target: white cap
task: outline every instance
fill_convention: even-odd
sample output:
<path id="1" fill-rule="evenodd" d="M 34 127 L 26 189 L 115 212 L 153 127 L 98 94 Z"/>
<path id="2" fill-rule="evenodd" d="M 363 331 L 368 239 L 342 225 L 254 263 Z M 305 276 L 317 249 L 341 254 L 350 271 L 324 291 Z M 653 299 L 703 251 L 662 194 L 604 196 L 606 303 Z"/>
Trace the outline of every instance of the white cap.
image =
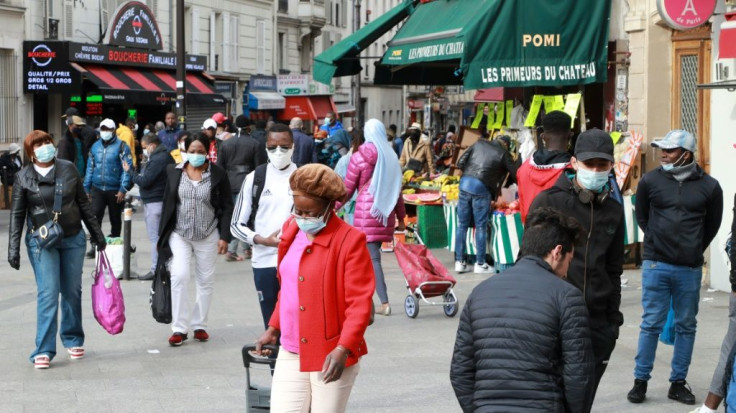
<path id="1" fill-rule="evenodd" d="M 116 125 L 114 121 L 112 119 L 106 118 L 100 124 L 100 128 L 105 127 L 105 128 L 114 130 L 116 129 Z"/>
<path id="2" fill-rule="evenodd" d="M 204 130 L 211 128 L 217 129 L 217 123 L 211 118 L 208 119 L 206 119 L 203 124 L 201 129 Z"/>
<path id="3" fill-rule="evenodd" d="M 15 154 L 19 152 L 20 152 L 21 148 L 17 143 L 11 143 L 9 146 L 9 153 L 11 154 Z"/>

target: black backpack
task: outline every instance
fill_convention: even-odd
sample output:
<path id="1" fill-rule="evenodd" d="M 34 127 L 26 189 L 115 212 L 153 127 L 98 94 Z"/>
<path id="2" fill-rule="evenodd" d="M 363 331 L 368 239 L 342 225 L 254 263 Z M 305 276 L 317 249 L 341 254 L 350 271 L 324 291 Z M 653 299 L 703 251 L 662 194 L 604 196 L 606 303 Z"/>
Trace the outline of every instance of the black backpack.
<path id="1" fill-rule="evenodd" d="M 252 189 L 252 194 L 251 211 L 247 226 L 251 230 L 255 231 L 255 219 L 258 208 L 259 202 L 265 183 L 266 174 L 268 163 L 256 167 L 254 174 L 254 179 Z"/>

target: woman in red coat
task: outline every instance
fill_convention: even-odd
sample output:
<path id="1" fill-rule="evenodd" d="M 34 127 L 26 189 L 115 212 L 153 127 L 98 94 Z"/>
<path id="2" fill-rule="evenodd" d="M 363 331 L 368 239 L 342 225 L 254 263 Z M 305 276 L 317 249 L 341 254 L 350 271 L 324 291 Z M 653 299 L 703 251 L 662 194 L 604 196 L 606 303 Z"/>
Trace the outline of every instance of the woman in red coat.
<path id="1" fill-rule="evenodd" d="M 267 330 L 256 343 L 257 353 L 267 355 L 271 353 L 263 345 L 276 344 L 279 339 L 281 345 L 274 374 L 271 397 L 271 412 L 302 411 L 325 412 L 344 412 L 359 368 L 359 358 L 368 352 L 363 336 L 369 322 L 373 291 L 375 287 L 372 263 L 366 244 L 366 235 L 342 221 L 333 213 L 335 201 L 345 198 L 345 188 L 340 177 L 329 168 L 320 164 L 308 164 L 295 171 L 290 178 L 294 201 L 293 217 L 283 227 L 278 252 L 278 275 L 281 286 L 278 300 Z"/>

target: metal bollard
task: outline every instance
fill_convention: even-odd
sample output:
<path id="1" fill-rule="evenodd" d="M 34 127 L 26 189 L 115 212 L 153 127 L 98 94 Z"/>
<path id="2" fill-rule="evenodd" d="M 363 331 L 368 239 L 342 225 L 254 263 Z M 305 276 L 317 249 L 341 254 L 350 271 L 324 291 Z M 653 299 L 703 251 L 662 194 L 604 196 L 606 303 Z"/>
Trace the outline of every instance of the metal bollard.
<path id="1" fill-rule="evenodd" d="M 130 266 L 131 244 L 131 232 L 133 211 L 131 202 L 133 198 L 129 196 L 125 198 L 123 232 L 124 249 L 123 258 L 123 276 L 124 280 L 130 280 Z"/>

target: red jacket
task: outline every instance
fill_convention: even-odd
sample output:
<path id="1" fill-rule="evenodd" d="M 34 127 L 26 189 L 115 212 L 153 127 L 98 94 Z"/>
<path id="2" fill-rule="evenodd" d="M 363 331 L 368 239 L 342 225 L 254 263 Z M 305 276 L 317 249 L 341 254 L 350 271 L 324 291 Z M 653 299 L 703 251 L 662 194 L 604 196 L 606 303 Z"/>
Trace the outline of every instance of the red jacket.
<path id="1" fill-rule="evenodd" d="M 523 223 L 536 196 L 544 190 L 553 187 L 559 176 L 570 163 L 558 163 L 546 165 L 536 165 L 532 156 L 521 165 L 517 171 L 517 179 L 519 203 L 522 221 Z"/>
<path id="2" fill-rule="evenodd" d="M 321 371 L 327 355 L 340 344 L 350 351 L 346 366 L 354 365 L 368 350 L 363 336 L 369 322 L 375 283 L 372 263 L 366 244 L 365 234 L 347 224 L 331 212 L 327 226 L 316 235 L 311 245 L 306 248 L 301 258 L 299 270 L 299 303 L 301 310 L 299 320 L 299 336 L 300 372 Z M 290 219 L 284 225 L 278 250 L 279 265 L 293 242 L 299 230 L 294 220 Z M 280 304 L 278 300 L 269 325 L 280 330 Z M 282 276 L 278 273 L 279 283 Z"/>

